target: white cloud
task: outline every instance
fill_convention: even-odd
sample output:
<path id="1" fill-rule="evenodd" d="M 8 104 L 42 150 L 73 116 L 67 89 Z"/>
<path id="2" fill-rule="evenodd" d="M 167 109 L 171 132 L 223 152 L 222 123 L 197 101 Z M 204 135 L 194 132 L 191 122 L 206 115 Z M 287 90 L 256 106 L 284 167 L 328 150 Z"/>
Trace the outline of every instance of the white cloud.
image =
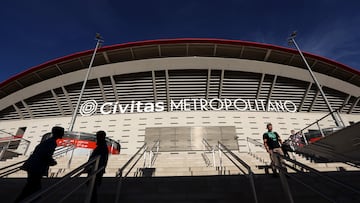
<path id="1" fill-rule="evenodd" d="M 360 28 L 357 26 L 353 26 L 351 25 L 360 24 L 355 22 L 360 22 L 359 16 L 357 19 L 353 19 L 349 21 L 342 20 L 338 20 L 334 22 L 330 22 L 327 24 L 321 24 L 316 28 L 312 30 L 307 31 L 307 33 L 303 30 L 298 34 L 297 41 L 301 49 L 308 52 L 327 57 L 340 62 L 351 65 L 358 64 L 359 59 L 360 55 L 360 34 L 359 36 Z"/>

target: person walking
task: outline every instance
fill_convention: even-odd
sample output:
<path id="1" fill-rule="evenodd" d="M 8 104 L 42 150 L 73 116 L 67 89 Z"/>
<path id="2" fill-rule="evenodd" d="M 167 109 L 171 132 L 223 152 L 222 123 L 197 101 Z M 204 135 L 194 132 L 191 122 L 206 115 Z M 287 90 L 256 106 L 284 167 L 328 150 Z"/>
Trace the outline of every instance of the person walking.
<path id="1" fill-rule="evenodd" d="M 276 169 L 276 153 L 281 154 L 279 155 L 284 156 L 283 150 L 282 150 L 281 146 L 282 142 L 280 137 L 278 133 L 273 131 L 273 128 L 271 123 L 268 123 L 266 126 L 267 130 L 268 131 L 263 134 L 263 138 L 264 146 L 267 152 L 269 153 L 271 161 L 271 167 L 274 175 L 276 175 L 277 174 Z M 280 157 L 279 163 L 282 163 L 283 161 Z"/>
<path id="2" fill-rule="evenodd" d="M 57 145 L 56 140 L 62 138 L 64 134 L 64 128 L 57 126 L 52 128 L 52 137 L 44 141 L 37 145 L 34 151 L 30 156 L 20 168 L 21 169 L 27 171 L 28 176 L 27 177 L 27 182 L 22 191 L 15 201 L 15 202 L 19 202 L 40 190 L 41 190 L 41 180 L 43 176 L 47 176 L 48 174 L 49 167 L 58 164 L 52 157 L 54 152 Z"/>
<path id="3" fill-rule="evenodd" d="M 96 174 L 95 184 L 94 187 L 91 198 L 91 203 L 96 203 L 97 201 L 97 190 L 100 185 L 101 185 L 101 181 L 104 173 L 105 173 L 105 169 L 107 165 L 108 160 L 108 156 L 109 152 L 107 144 L 105 139 L 106 135 L 107 134 L 103 131 L 98 131 L 96 134 L 97 144 L 96 142 L 97 146 L 96 147 L 90 156 L 89 159 L 90 160 L 98 156 L 100 156 L 98 167 L 99 168 L 104 167 L 100 172 Z"/>

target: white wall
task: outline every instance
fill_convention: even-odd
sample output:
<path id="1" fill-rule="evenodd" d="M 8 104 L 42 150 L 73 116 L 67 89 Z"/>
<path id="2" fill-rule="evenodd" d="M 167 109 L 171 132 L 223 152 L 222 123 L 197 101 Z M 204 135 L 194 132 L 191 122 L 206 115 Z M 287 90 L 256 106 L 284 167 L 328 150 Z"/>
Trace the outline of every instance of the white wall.
<path id="1" fill-rule="evenodd" d="M 122 153 L 127 154 L 132 154 L 144 143 L 146 127 L 199 126 L 235 126 L 238 138 L 239 148 L 240 151 L 248 151 L 247 137 L 262 140 L 262 135 L 266 130 L 266 123 L 271 122 L 275 131 L 277 131 L 284 140 L 288 137 L 292 129 L 299 130 L 325 115 L 324 113 L 292 113 L 260 112 L 252 112 L 208 111 L 204 112 L 196 111 L 191 112 L 171 112 L 149 113 L 126 114 L 106 115 L 97 115 L 89 117 L 85 117 L 79 116 L 74 127 L 74 131 L 91 132 L 95 132 L 99 130 L 105 130 L 109 136 L 115 140 L 120 140 L 122 147 Z M 52 126 L 58 125 L 67 128 L 71 119 L 70 117 L 24 120 L 1 121 L 0 128 L 8 132 L 15 134 L 19 127 L 27 127 L 24 138 L 30 140 L 31 144 L 28 153 L 31 153 L 36 145 L 40 142 L 42 135 L 51 131 Z M 355 122 L 360 121 L 360 115 L 356 115 L 342 114 L 343 121 L 348 125 L 350 120 Z M 331 117 L 327 117 L 321 124 L 325 127 L 335 126 Z M 260 149 L 256 149 L 251 146 L 255 151 Z"/>

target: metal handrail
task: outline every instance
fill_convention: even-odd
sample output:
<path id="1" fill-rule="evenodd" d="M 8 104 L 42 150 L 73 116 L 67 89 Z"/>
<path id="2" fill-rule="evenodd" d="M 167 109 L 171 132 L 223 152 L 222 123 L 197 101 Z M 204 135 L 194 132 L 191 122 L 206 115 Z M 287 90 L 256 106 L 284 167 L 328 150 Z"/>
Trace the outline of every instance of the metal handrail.
<path id="1" fill-rule="evenodd" d="M 261 157 L 260 157 L 254 153 L 251 152 L 251 149 L 249 143 L 253 144 L 257 147 L 260 147 L 265 149 L 264 144 L 252 138 L 248 137 L 247 138 L 247 143 L 249 151 L 249 154 L 253 156 L 255 158 L 260 160 L 261 162 L 266 163 L 266 161 Z"/>
<path id="2" fill-rule="evenodd" d="M 205 146 L 205 147 L 208 151 L 208 152 L 212 153 L 213 165 L 212 163 L 213 167 L 216 167 L 215 152 L 215 148 L 209 144 L 207 140 L 204 137 L 202 141 Z M 205 152 L 202 154 L 205 161 L 206 162 L 207 162 L 208 159 L 208 163 L 206 163 L 209 167 L 210 164 L 211 166 L 211 162 L 210 160 L 207 156 Z"/>
<path id="3" fill-rule="evenodd" d="M 248 137 L 247 136 L 247 141 L 255 145 L 255 146 L 262 147 L 263 147 L 263 143 L 260 142 L 252 138 Z"/>
<path id="4" fill-rule="evenodd" d="M 87 168 L 93 165 L 92 171 L 85 180 L 81 183 L 77 183 L 77 186 L 66 195 L 60 200 L 57 202 L 61 202 L 70 196 L 82 186 L 86 184 L 89 180 L 91 180 L 85 200 L 86 203 L 90 202 L 91 198 L 91 196 L 95 183 L 95 179 L 97 174 L 104 169 L 104 166 L 100 168 L 98 168 L 99 161 L 101 156 L 97 156 L 73 170 L 59 180 L 59 181 L 52 185 L 34 194 L 27 198 L 22 202 L 27 203 L 29 203 L 34 201 L 35 200 L 39 201 L 38 198 L 41 197 L 40 201 L 43 201 L 47 198 L 43 198 L 49 196 L 53 194 L 53 193 L 57 191 L 57 188 L 63 187 L 69 183 L 75 178 L 80 176 L 84 171 Z"/>
<path id="5" fill-rule="evenodd" d="M 331 178 L 323 174 L 322 174 L 317 170 L 300 162 L 299 162 L 288 157 L 282 156 L 279 154 L 277 154 L 279 159 L 279 157 L 292 163 L 302 168 L 312 172 L 329 181 L 346 188 L 358 194 L 360 194 L 360 191 L 344 183 L 333 178 Z M 326 199 L 330 201 L 334 201 L 333 200 L 328 198 L 325 194 L 309 185 L 308 185 L 299 179 L 295 177 L 294 176 L 294 180 L 295 180 L 303 185 L 307 187 L 313 191 L 317 193 Z M 292 166 L 289 165 L 285 163 L 285 167 L 286 166 L 290 168 L 299 172 L 303 172 L 300 170 L 296 169 L 296 167 Z M 283 172 L 287 173 L 287 175 L 289 175 L 284 168 L 275 165 L 276 168 Z M 251 140 L 253 144 L 261 144 L 261 143 L 251 138 L 248 138 L 248 140 Z M 345 162 L 341 162 L 347 164 L 348 164 L 352 166 L 351 164 Z M 354 166 L 354 167 L 358 167 L 356 166 Z"/>
<path id="6" fill-rule="evenodd" d="M 155 147 L 158 148 L 160 144 L 160 140 L 157 140 L 151 148 L 152 151 Z"/>
<path id="7" fill-rule="evenodd" d="M 123 165 L 124 166 L 120 168 L 116 174 L 116 177 L 121 177 L 122 173 L 122 172 L 131 162 L 140 152 L 142 150 L 145 148 L 146 148 L 146 143 L 141 146 L 143 147 L 140 147 L 138 151 Z"/>
<path id="8" fill-rule="evenodd" d="M 317 148 L 312 148 L 311 150 L 317 151 L 318 153 L 322 153 L 330 156 L 336 158 L 336 160 L 328 157 L 325 158 L 329 160 L 329 161 L 340 162 L 356 168 L 360 168 L 360 165 L 351 161 L 346 161 L 349 160 L 349 157 L 332 152 L 328 150 L 324 150 L 324 148 L 321 149 Z M 296 151 L 303 153 L 310 156 L 314 156 L 313 155 L 305 152 L 304 153 L 302 149 Z M 317 145 L 321 147 L 318 143 L 314 143 L 314 145 Z"/>
<path id="9" fill-rule="evenodd" d="M 325 151 L 321 150 L 314 148 L 316 149 L 311 149 L 313 150 L 324 153 L 324 154 L 328 154 L 332 156 L 336 157 L 340 159 L 339 162 L 343 163 L 356 168 L 360 168 L 360 166 L 358 164 L 351 162 L 343 160 L 344 157 L 341 155 L 340 155 L 333 153 L 330 154 Z M 257 146 L 263 147 L 263 144 L 260 142 L 256 140 L 249 137 L 247 137 L 247 141 L 249 141 L 253 144 Z M 296 150 L 296 152 L 304 153 L 301 150 Z M 338 161 L 336 160 L 332 160 L 328 158 L 327 158 L 328 160 L 333 161 Z M 314 143 L 314 145 L 318 145 L 320 143 Z"/>
<path id="10" fill-rule="evenodd" d="M 4 140 L 0 140 L 0 142 L 7 142 L 11 141 L 24 140 L 26 142 L 30 143 L 30 141 L 24 138 L 11 138 Z"/>
<path id="11" fill-rule="evenodd" d="M 357 189 L 349 185 L 334 178 L 330 177 L 311 167 L 292 159 L 288 157 L 283 156 L 275 152 L 276 156 L 276 162 L 275 167 L 279 170 L 281 179 L 286 179 L 283 174 L 285 174 L 304 186 L 311 190 L 315 192 L 327 200 L 332 202 L 336 202 L 335 200 L 329 197 L 325 194 L 311 185 L 308 184 L 303 181 L 299 178 L 290 173 L 288 173 L 285 167 L 289 167 L 289 168 L 298 172 L 304 175 L 309 175 L 309 173 L 305 173 L 301 170 L 296 168 L 296 166 L 298 166 L 309 171 L 310 172 L 315 174 L 328 181 L 337 186 L 340 186 L 341 188 L 345 188 L 359 195 L 360 195 L 360 191 Z M 295 165 L 292 166 L 284 162 L 284 163 L 280 164 L 280 159 L 283 159 L 290 162 Z M 287 192 L 290 192 L 289 188 Z"/>
<path id="12" fill-rule="evenodd" d="M 290 203 L 294 203 L 293 197 L 287 180 L 286 175 L 289 175 L 285 166 L 287 166 L 292 169 L 296 167 L 285 164 L 280 158 L 281 155 L 275 152 L 274 152 L 276 156 L 273 165 L 275 168 L 279 170 L 280 177 L 280 181 L 284 192 Z M 327 199 L 328 197 L 319 191 L 306 184 L 302 181 L 301 181 L 296 177 L 294 177 L 294 180 L 300 183 L 309 189 L 319 194 Z M 329 198 L 328 200 L 332 202 L 331 198 L 330 200 Z"/>
<path id="13" fill-rule="evenodd" d="M 206 166 L 208 167 L 212 164 L 211 163 L 210 159 L 206 156 L 205 152 L 201 153 L 202 156 L 204 161 L 205 161 Z"/>
<path id="14" fill-rule="evenodd" d="M 73 150 L 74 146 L 72 145 L 68 146 L 67 146 L 60 148 L 59 149 L 55 151 L 53 157 L 57 157 L 62 155 L 72 150 Z"/>
<path id="15" fill-rule="evenodd" d="M 18 167 L 12 168 L 6 171 L 1 173 L 0 176 L 0 178 L 2 178 L 17 172 L 21 170 L 19 165 Z M 23 162 L 19 162 L 15 164 L 13 164 L 9 166 L 3 168 L 1 169 L 6 169 L 11 167 L 17 165 L 24 163 L 26 161 L 21 161 Z"/>
<path id="16" fill-rule="evenodd" d="M 151 168 L 153 165 L 155 161 L 158 154 L 159 149 L 160 145 L 160 140 L 157 140 L 152 147 L 149 152 L 149 163 L 148 167 Z M 156 149 L 156 153 L 154 153 L 154 148 Z M 144 163 L 146 161 L 145 159 Z M 145 163 L 144 164 L 145 166 Z"/>
<path id="17" fill-rule="evenodd" d="M 209 151 L 214 149 L 215 148 L 211 146 L 205 138 L 203 138 L 203 141 L 202 139 L 204 146 L 205 144 L 205 146 Z"/>
<path id="18" fill-rule="evenodd" d="M 134 155 L 120 168 L 116 174 L 116 178 L 117 176 L 119 179 L 117 187 L 116 194 L 115 203 L 118 203 L 120 200 L 120 195 L 122 183 L 123 178 L 126 178 L 127 176 L 134 167 L 138 162 L 140 159 L 145 153 L 147 148 L 147 144 L 145 142 Z M 139 157 L 133 164 L 130 168 L 128 172 L 124 175 L 126 176 L 122 176 L 123 172 L 128 165 L 134 160 L 137 155 L 139 155 L 142 150 L 144 150 L 143 151 Z"/>
<path id="19" fill-rule="evenodd" d="M 228 154 L 229 154 L 237 161 L 247 169 L 248 172 L 249 173 L 244 175 L 248 175 L 254 198 L 254 202 L 257 203 L 258 201 L 257 195 L 256 192 L 254 180 L 253 173 L 250 166 L 247 164 L 240 158 L 229 149 L 223 144 L 219 141 L 218 140 L 218 144 L 219 154 L 221 150 L 222 153 L 238 168 L 243 172 L 244 172 L 230 157 Z M 228 153 L 225 153 L 226 152 Z M 220 157 L 221 159 L 221 156 Z"/>
<path id="20" fill-rule="evenodd" d="M 279 156 L 287 161 L 291 162 L 292 163 L 301 167 L 302 168 L 304 168 L 309 171 L 315 173 L 315 174 L 320 176 L 320 177 L 324 178 L 329 181 L 333 183 L 341 186 L 342 187 L 347 188 L 347 189 L 352 191 L 360 195 L 360 190 L 358 190 L 354 188 L 351 186 L 347 185 L 347 184 L 335 179 L 323 174 L 319 171 L 311 167 L 297 161 L 284 156 L 281 156 L 279 153 L 278 156 Z"/>
<path id="21" fill-rule="evenodd" d="M 22 138 L 18 138 L 11 137 L 1 140 L 0 141 L 2 143 L 8 143 L 6 144 L 8 145 L 1 149 L 0 154 L 0 158 L 1 160 L 3 156 L 3 152 L 4 154 L 6 150 L 7 150 L 15 152 L 18 154 L 25 155 L 28 149 L 31 142 L 29 140 Z M 18 150 L 20 146 L 20 145 L 24 145 L 25 143 L 26 147 L 24 151 L 22 152 L 16 152 L 16 150 Z M 18 141 L 20 142 L 18 143 L 17 144 L 17 145 L 16 149 L 10 149 L 12 143 Z"/>
<path id="22" fill-rule="evenodd" d="M 315 121 L 309 125 L 302 129 L 297 132 L 296 133 L 296 134 L 300 134 L 304 139 L 306 145 L 308 145 L 309 144 L 306 137 L 303 133 L 303 131 L 304 131 L 312 126 L 316 124 L 319 129 L 319 130 L 323 137 L 325 136 L 322 129 L 321 128 L 319 124 L 319 122 L 326 118 L 327 117 L 331 115 L 331 117 L 334 113 L 338 114 L 339 112 L 337 110 L 333 110 L 335 111 L 330 112 L 324 116 L 319 119 Z M 339 115 L 335 115 L 340 117 L 340 121 L 342 122 L 342 126 L 338 126 L 338 128 L 341 127 L 340 129 L 345 127 L 345 126 L 340 116 Z"/>
<path id="23" fill-rule="evenodd" d="M 3 167 L 4 168 L 0 168 L 0 171 L 6 170 L 7 171 L 5 171 L 0 173 L 0 178 L 2 178 L 17 172 L 21 170 L 20 168 L 22 165 L 26 160 L 24 160 L 19 162 Z M 66 146 L 65 148 L 60 148 L 55 150 L 53 157 L 57 157 L 64 154 L 72 149 Z M 7 170 L 5 169 L 9 169 Z"/>

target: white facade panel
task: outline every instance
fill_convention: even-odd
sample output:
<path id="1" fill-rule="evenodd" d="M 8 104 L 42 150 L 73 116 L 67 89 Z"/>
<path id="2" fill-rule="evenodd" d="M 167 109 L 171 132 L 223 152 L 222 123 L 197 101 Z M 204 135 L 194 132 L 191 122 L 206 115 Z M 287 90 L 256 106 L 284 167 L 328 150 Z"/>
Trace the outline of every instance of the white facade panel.
<path id="1" fill-rule="evenodd" d="M 235 126 L 237 137 L 234 137 L 234 142 L 238 142 L 240 152 L 247 152 L 249 148 L 253 151 L 263 150 L 246 142 L 247 137 L 257 139 L 262 143 L 262 135 L 266 130 L 266 124 L 270 121 L 273 125 L 274 131 L 278 132 L 283 140 L 289 137 L 292 128 L 296 131 L 300 130 L 324 116 L 324 113 L 302 113 L 254 112 L 216 111 L 191 111 L 189 112 L 169 112 L 147 113 L 122 114 L 108 115 L 97 115 L 86 117 L 79 116 L 74 127 L 74 131 L 79 131 L 93 133 L 99 130 L 104 130 L 110 138 L 120 141 L 122 147 L 121 154 L 132 154 L 136 152 L 137 148 L 144 144 L 146 127 L 168 127 L 191 126 Z M 33 152 L 34 148 L 41 140 L 42 135 L 51 131 L 52 126 L 58 125 L 67 128 L 69 125 L 70 117 L 60 117 L 55 118 L 20 120 L 2 121 L 0 124 L 0 129 L 10 133 L 15 134 L 18 128 L 23 127 L 27 127 L 24 137 L 32 142 L 27 153 Z M 356 122 L 360 121 L 360 115 L 342 114 L 342 118 L 347 126 L 351 122 Z M 323 127 L 335 127 L 335 123 L 330 116 L 319 123 Z M 315 125 L 310 129 L 317 129 Z"/>

